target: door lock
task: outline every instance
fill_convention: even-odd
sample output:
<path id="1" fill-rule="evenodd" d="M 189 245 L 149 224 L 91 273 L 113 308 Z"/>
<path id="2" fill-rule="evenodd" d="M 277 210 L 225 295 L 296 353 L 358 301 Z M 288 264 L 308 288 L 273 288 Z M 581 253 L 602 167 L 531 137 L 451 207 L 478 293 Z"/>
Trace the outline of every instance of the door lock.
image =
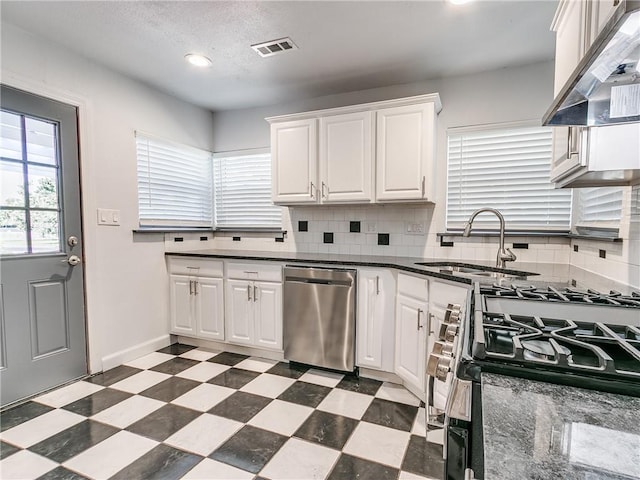
<path id="1" fill-rule="evenodd" d="M 77 237 L 72 235 L 73 236 L 69 236 L 67 242 L 70 247 L 73 247 L 77 245 L 78 243 L 78 239 Z"/>
<path id="2" fill-rule="evenodd" d="M 81 258 L 76 255 L 72 255 L 65 259 L 60 262 L 62 263 L 66 263 L 72 266 L 75 266 L 81 263 Z"/>

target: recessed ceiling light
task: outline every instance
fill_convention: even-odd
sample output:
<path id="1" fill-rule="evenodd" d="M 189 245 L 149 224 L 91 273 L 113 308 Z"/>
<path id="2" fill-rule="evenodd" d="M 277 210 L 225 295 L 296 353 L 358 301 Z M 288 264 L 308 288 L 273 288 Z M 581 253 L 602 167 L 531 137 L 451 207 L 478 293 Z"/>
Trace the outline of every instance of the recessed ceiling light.
<path id="1" fill-rule="evenodd" d="M 456 5 L 462 5 L 473 2 L 475 0 L 448 0 L 451 4 Z"/>
<path id="2" fill-rule="evenodd" d="M 198 67 L 209 67 L 212 65 L 212 61 L 208 57 L 198 54 L 193 53 L 185 54 L 185 60 L 191 64 Z"/>

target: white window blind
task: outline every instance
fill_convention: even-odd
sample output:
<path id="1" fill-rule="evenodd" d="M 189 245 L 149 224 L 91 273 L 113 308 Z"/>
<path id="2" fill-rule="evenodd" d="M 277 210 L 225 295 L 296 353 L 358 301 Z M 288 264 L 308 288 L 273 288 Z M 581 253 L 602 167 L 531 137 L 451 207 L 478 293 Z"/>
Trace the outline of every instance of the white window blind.
<path id="1" fill-rule="evenodd" d="M 268 227 L 281 228 L 282 209 L 271 202 L 271 157 L 269 153 L 259 153 L 255 154 L 215 154 L 214 159 L 214 180 L 216 228 L 263 228 Z"/>
<path id="2" fill-rule="evenodd" d="M 477 128 L 450 129 L 448 136 L 448 167 L 446 224 L 448 229 L 463 228 L 472 213 L 481 207 L 491 207 L 503 212 L 508 230 L 553 230 L 566 231 L 570 230 L 571 210 L 571 190 L 555 190 L 549 178 L 552 149 L 552 130 L 548 128 L 524 123 Z M 473 223 L 476 228 L 495 229 L 499 224 L 494 215 L 480 214 Z"/>
<path id="3" fill-rule="evenodd" d="M 212 158 L 211 152 L 141 134 L 136 132 L 138 192 L 139 216 L 140 225 L 183 226 L 213 226 L 212 186 Z"/>
<path id="4" fill-rule="evenodd" d="M 599 188 L 584 188 L 576 189 L 577 215 L 576 225 L 581 225 L 599 223 L 618 223 L 621 219 L 623 187 L 601 187 Z"/>

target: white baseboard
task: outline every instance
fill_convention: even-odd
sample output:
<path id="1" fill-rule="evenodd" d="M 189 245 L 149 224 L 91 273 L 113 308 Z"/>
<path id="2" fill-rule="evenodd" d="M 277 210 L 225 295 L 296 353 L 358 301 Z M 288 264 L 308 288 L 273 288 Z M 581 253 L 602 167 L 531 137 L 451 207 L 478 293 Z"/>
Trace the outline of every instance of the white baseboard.
<path id="1" fill-rule="evenodd" d="M 182 336 L 178 336 L 178 342 L 182 344 L 194 346 L 214 351 L 223 351 L 246 355 L 259 357 L 272 360 L 281 361 L 285 361 L 283 351 L 274 351 L 246 346 L 236 345 L 224 342 Z"/>
<path id="2" fill-rule="evenodd" d="M 167 334 L 154 339 L 114 353 L 102 358 L 103 371 L 105 371 L 123 364 L 129 361 L 140 357 L 170 345 L 172 343 L 171 336 Z"/>

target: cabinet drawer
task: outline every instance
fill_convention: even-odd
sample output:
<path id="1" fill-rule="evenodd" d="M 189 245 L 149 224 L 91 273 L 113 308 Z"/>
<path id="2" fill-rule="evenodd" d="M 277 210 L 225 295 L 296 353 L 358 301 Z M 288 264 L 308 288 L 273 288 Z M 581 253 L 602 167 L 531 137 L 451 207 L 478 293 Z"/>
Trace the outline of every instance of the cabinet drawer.
<path id="1" fill-rule="evenodd" d="M 412 297 L 418 300 L 427 301 L 428 297 L 428 279 L 402 274 L 398 274 L 398 293 L 403 295 Z"/>
<path id="2" fill-rule="evenodd" d="M 279 264 L 245 263 L 228 262 L 226 266 L 227 278 L 245 280 L 255 280 L 281 282 L 282 280 L 282 266 Z"/>
<path id="3" fill-rule="evenodd" d="M 223 277 L 223 262 L 219 260 L 205 259 L 197 257 L 168 257 L 168 269 L 170 274 L 192 275 L 212 277 Z"/>

